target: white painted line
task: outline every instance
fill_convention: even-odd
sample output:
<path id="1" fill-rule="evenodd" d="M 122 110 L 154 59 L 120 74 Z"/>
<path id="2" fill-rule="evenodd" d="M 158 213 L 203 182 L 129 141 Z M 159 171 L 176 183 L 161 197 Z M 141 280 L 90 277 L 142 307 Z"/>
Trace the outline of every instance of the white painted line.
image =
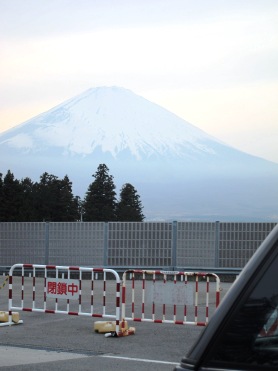
<path id="1" fill-rule="evenodd" d="M 95 357 L 113 359 L 123 360 L 136 362 L 140 362 L 160 364 L 164 364 L 173 366 L 177 366 L 179 363 L 172 362 L 140 358 L 125 357 L 121 356 L 105 355 L 91 355 L 81 354 L 66 352 L 62 352 L 51 350 L 50 351 L 46 350 L 34 349 L 17 347 L 9 346 L 0 346 L 1 362 L 1 367 L 3 367 L 32 364 L 59 361 L 64 361 L 74 359 L 80 359 L 90 357 Z"/>
<path id="2" fill-rule="evenodd" d="M 107 358 L 118 359 L 122 360 L 133 361 L 149 363 L 164 364 L 172 365 L 176 366 L 180 364 L 179 363 L 166 361 L 152 360 L 148 359 L 134 358 L 118 356 L 106 355 L 101 355 L 98 357 Z"/>
<path id="3" fill-rule="evenodd" d="M 78 359 L 88 357 L 88 355 L 79 354 L 66 352 L 50 351 L 24 348 L 8 346 L 0 346 L 1 362 L 1 367 L 8 366 L 13 366 L 31 364 L 42 363 L 56 361 L 60 361 L 74 359 Z"/>

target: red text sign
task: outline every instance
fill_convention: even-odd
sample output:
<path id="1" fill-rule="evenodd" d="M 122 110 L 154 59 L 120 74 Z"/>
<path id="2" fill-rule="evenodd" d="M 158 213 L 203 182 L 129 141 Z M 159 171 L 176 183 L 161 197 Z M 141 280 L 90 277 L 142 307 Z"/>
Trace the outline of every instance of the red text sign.
<path id="1" fill-rule="evenodd" d="M 49 297 L 53 298 L 77 300 L 79 297 L 79 281 L 77 280 L 65 279 L 47 278 L 46 283 L 46 296 Z"/>

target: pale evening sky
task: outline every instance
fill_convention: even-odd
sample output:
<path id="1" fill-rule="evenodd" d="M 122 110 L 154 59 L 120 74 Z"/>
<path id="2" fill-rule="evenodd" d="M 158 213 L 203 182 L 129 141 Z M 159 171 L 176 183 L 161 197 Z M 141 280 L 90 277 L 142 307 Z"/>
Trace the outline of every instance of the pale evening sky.
<path id="1" fill-rule="evenodd" d="M 278 163 L 278 0 L 270 0 L 76 0 L 0 0 L 0 133 L 15 126 L 92 87 L 103 86 L 122 86 L 168 109 L 192 124 L 236 148 Z"/>

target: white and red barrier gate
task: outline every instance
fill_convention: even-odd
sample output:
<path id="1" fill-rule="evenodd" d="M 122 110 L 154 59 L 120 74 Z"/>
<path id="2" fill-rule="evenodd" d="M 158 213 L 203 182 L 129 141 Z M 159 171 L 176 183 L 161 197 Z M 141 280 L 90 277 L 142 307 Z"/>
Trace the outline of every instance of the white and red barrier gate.
<path id="1" fill-rule="evenodd" d="M 129 270 L 124 273 L 121 281 L 117 272 L 111 269 L 67 266 L 63 266 L 28 264 L 17 264 L 11 267 L 9 274 L 9 291 L 8 310 L 9 318 L 8 322 L 0 323 L 0 326 L 13 325 L 13 311 L 39 312 L 55 314 L 62 314 L 116 319 L 116 337 L 120 332 L 120 324 L 127 320 L 142 322 L 185 324 L 201 326 L 206 326 L 210 316 L 218 306 L 220 302 L 220 279 L 216 274 L 212 273 L 149 270 Z M 115 285 L 111 284 L 107 285 L 107 274 L 115 280 Z"/>
<path id="2" fill-rule="evenodd" d="M 113 318 L 116 322 L 116 334 L 119 331 L 121 282 L 118 273 L 111 269 L 68 266 L 60 266 L 29 264 L 16 264 L 11 267 L 9 274 L 9 301 L 8 305 L 9 317 L 9 321 L 0 324 L 1 326 L 14 324 L 12 320 L 12 311 L 41 312 L 55 314 L 63 314 L 79 316 L 86 316 L 102 318 Z M 108 288 L 106 284 L 107 273 L 115 279 L 115 284 Z"/>
<path id="3" fill-rule="evenodd" d="M 126 320 L 141 321 L 160 323 L 189 324 L 191 325 L 206 326 L 209 320 L 209 314 L 217 308 L 220 302 L 220 279 L 216 274 L 212 273 L 180 272 L 172 271 L 127 270 L 123 275 L 122 292 L 122 318 Z"/>

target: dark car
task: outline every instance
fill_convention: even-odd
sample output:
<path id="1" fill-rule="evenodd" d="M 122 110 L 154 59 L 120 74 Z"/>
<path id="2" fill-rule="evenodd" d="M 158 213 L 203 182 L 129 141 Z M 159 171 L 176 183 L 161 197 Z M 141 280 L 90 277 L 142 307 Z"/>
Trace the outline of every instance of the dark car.
<path id="1" fill-rule="evenodd" d="M 195 370 L 203 371 L 222 370 L 278 370 L 278 224 L 264 241 L 249 261 L 225 297 L 207 326 L 187 356 L 181 360 L 180 365 L 175 368 L 176 371 Z"/>

